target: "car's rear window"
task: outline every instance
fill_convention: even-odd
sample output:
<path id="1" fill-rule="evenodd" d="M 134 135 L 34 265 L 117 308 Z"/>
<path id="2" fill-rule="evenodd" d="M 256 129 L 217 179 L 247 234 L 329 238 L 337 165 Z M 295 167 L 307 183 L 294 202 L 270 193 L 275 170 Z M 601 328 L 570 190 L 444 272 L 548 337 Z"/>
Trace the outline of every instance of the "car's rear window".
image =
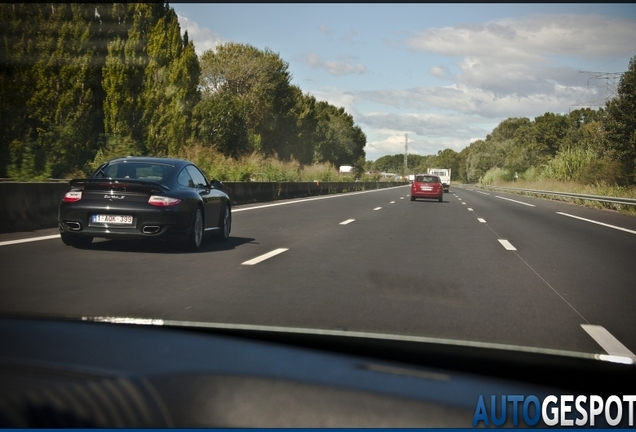
<path id="1" fill-rule="evenodd" d="M 132 179 L 159 181 L 163 181 L 166 177 L 174 168 L 173 166 L 159 163 L 137 162 L 116 162 L 108 165 L 101 170 L 95 173 L 94 177 L 99 178 L 112 178 L 123 179 L 127 178 Z"/>
<path id="2" fill-rule="evenodd" d="M 415 182 L 429 183 L 439 183 L 440 181 L 438 177 L 434 176 L 416 176 Z"/>

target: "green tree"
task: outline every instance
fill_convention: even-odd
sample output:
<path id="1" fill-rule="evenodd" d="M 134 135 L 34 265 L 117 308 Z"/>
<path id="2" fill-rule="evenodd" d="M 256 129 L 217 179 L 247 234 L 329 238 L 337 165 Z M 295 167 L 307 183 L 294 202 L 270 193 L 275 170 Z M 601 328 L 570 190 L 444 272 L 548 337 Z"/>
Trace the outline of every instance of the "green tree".
<path id="1" fill-rule="evenodd" d="M 621 77 L 617 90 L 617 96 L 606 104 L 607 115 L 604 119 L 603 124 L 606 135 L 607 145 L 605 155 L 624 164 L 626 171 L 630 174 L 632 182 L 636 182 L 636 56 L 630 60 L 628 70 Z"/>
<path id="2" fill-rule="evenodd" d="M 458 153 L 451 149 L 446 149 L 438 151 L 435 163 L 437 164 L 436 168 L 451 168 L 451 180 L 457 180 L 459 173 L 459 157 Z"/>
<path id="3" fill-rule="evenodd" d="M 322 163 L 327 162 L 337 167 L 343 165 L 353 165 L 360 173 L 363 169 L 366 140 L 366 136 L 360 128 L 354 124 L 353 117 L 342 108 L 338 108 L 326 102 L 322 101 L 316 104 L 318 116 L 317 136 L 317 143 L 314 149 L 314 163 Z"/>
<path id="4" fill-rule="evenodd" d="M 288 70 L 288 63 L 282 60 L 279 55 L 268 49 L 260 50 L 248 44 L 229 43 L 217 46 L 216 51 L 208 50 L 200 57 L 202 97 L 206 98 L 214 93 L 229 93 L 237 98 L 238 104 L 251 134 L 255 136 L 252 140 L 253 150 L 257 150 L 266 155 L 289 154 L 285 148 L 286 144 L 281 138 L 286 124 L 285 119 L 295 103 L 293 90 L 290 82 L 291 76 Z"/>
<path id="5" fill-rule="evenodd" d="M 249 134 L 247 124 L 243 116 L 237 99 L 229 93 L 216 93 L 207 96 L 199 102 L 194 111 L 194 116 L 196 120 L 196 137 L 203 145 L 215 148 L 226 156 L 237 158 L 250 153 Z"/>
<path id="6" fill-rule="evenodd" d="M 569 126 L 569 122 L 567 117 L 563 115 L 550 113 L 549 112 L 534 119 L 535 139 L 537 149 L 537 153 L 540 153 L 553 158 L 559 150 L 566 147 L 566 138 Z"/>
<path id="7" fill-rule="evenodd" d="M 37 26 L 26 24 L 33 22 L 39 10 L 35 5 L 1 3 L 0 8 L 0 114 L 1 120 L 0 125 L 0 177 L 6 177 L 8 165 L 16 158 L 15 149 L 19 142 L 26 140 L 30 128 L 28 111 L 25 101 L 31 97 L 33 89 L 30 54 L 33 50 L 35 40 L 34 36 Z"/>
<path id="8" fill-rule="evenodd" d="M 505 160 L 505 155 L 503 151 L 504 147 L 495 140 L 478 140 L 469 145 L 470 149 L 466 159 L 466 181 L 472 183 L 477 182 L 484 174 L 492 168 L 497 167 L 502 168 Z"/>
<path id="9" fill-rule="evenodd" d="M 294 104 L 291 108 L 282 118 L 282 129 L 279 138 L 281 142 L 278 149 L 278 154 L 281 159 L 286 160 L 294 159 L 304 165 L 313 163 L 314 149 L 317 144 L 318 113 L 316 107 L 316 99 L 312 96 L 308 94 L 304 94 L 298 86 L 291 86 L 291 90 L 293 94 Z"/>
<path id="10" fill-rule="evenodd" d="M 177 154 L 191 136 L 192 118 L 192 111 L 198 101 L 199 95 L 197 88 L 200 72 L 193 44 L 187 38 L 187 33 L 182 39 L 176 13 L 171 9 L 167 9 L 150 30 L 147 43 L 148 63 L 145 69 L 142 100 L 143 112 L 142 120 L 145 130 L 146 149 L 150 154 L 161 155 L 170 155 Z"/>

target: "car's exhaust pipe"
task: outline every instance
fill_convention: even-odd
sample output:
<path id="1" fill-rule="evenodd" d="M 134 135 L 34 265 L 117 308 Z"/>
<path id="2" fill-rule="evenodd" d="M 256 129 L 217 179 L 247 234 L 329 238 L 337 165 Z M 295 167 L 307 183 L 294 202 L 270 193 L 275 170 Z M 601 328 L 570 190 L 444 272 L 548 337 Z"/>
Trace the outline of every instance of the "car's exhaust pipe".
<path id="1" fill-rule="evenodd" d="M 67 228 L 72 231 L 79 231 L 81 228 L 81 224 L 78 222 L 65 222 Z"/>
<path id="2" fill-rule="evenodd" d="M 159 232 L 161 228 L 159 226 L 155 226 L 147 225 L 149 226 L 145 226 L 142 228 L 142 232 L 145 234 L 155 234 Z"/>

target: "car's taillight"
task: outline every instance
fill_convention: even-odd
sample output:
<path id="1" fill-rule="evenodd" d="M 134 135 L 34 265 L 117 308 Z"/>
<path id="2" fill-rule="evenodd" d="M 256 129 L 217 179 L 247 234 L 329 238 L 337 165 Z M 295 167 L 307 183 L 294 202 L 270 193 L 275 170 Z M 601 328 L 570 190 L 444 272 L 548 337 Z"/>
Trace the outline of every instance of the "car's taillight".
<path id="1" fill-rule="evenodd" d="M 181 201 L 181 199 L 174 198 L 163 196 L 158 196 L 154 195 L 149 197 L 148 203 L 155 206 L 159 206 L 164 207 L 178 205 Z"/>
<path id="2" fill-rule="evenodd" d="M 64 203 L 65 202 L 76 202 L 82 199 L 82 191 L 69 191 L 71 192 L 67 192 L 63 198 Z"/>

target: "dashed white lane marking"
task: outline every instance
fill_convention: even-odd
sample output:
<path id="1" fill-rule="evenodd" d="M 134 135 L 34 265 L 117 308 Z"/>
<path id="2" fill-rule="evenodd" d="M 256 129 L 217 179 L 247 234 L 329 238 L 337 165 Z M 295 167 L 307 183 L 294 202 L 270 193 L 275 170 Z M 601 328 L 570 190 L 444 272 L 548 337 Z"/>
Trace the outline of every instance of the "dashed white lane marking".
<path id="1" fill-rule="evenodd" d="M 619 341 L 610 333 L 604 327 L 596 325 L 582 324 L 582 328 L 611 356 L 625 357 L 631 359 L 632 363 L 636 361 L 636 355 L 633 353 Z"/>
<path id="2" fill-rule="evenodd" d="M 395 202 L 395 201 L 391 201 L 390 204 L 396 203 Z"/>
<path id="3" fill-rule="evenodd" d="M 502 239 L 498 239 L 498 240 L 506 250 L 516 251 L 517 249 L 507 240 Z"/>
<path id="4" fill-rule="evenodd" d="M 347 193 L 337 194 L 333 194 L 325 196 L 314 197 L 276 203 L 244 208 L 232 209 L 232 213 L 272 207 L 293 204 L 313 201 L 318 200 L 328 199 L 351 196 L 353 195 L 383 191 L 400 187 L 405 187 L 403 186 L 395 186 L 393 187 L 353 192 Z"/>
<path id="5" fill-rule="evenodd" d="M 354 219 L 350 219 L 346 220 L 340 223 L 340 225 L 346 225 L 356 220 Z"/>
<path id="6" fill-rule="evenodd" d="M 382 209 L 382 207 L 377 207 L 372 210 L 376 211 Z"/>
<path id="7" fill-rule="evenodd" d="M 528 206 L 536 207 L 535 205 L 519 201 L 503 197 L 497 196 L 495 197 L 501 199 L 502 199 L 510 201 L 521 204 Z"/>
<path id="8" fill-rule="evenodd" d="M 405 199 L 403 198 L 405 197 L 400 197 L 401 200 Z"/>
<path id="9" fill-rule="evenodd" d="M 466 202 L 462 202 L 463 205 L 466 205 Z"/>
<path id="10" fill-rule="evenodd" d="M 486 195 L 491 195 L 488 193 L 475 190 L 475 192 Z"/>
<path id="11" fill-rule="evenodd" d="M 272 257 L 282 253 L 288 250 L 287 248 L 279 248 L 250 260 L 243 262 L 242 265 L 254 265 Z"/>
<path id="12" fill-rule="evenodd" d="M 636 234 L 636 231 L 604 223 L 593 220 L 580 217 L 568 214 L 567 213 L 557 212 L 557 214 L 558 214 L 585 221 L 603 226 L 623 231 L 633 234 Z"/>
<path id="13" fill-rule="evenodd" d="M 478 221 L 481 223 L 486 223 L 486 220 L 482 218 L 478 218 Z"/>
<path id="14" fill-rule="evenodd" d="M 472 212 L 474 210 L 471 208 L 467 208 L 467 210 Z"/>
<path id="15" fill-rule="evenodd" d="M 8 241 L 0 242 L 0 246 L 5 246 L 15 244 L 38 241 L 60 238 L 60 234 L 57 234 L 53 235 L 39 237 L 35 237 L 31 238 L 14 240 Z"/>

